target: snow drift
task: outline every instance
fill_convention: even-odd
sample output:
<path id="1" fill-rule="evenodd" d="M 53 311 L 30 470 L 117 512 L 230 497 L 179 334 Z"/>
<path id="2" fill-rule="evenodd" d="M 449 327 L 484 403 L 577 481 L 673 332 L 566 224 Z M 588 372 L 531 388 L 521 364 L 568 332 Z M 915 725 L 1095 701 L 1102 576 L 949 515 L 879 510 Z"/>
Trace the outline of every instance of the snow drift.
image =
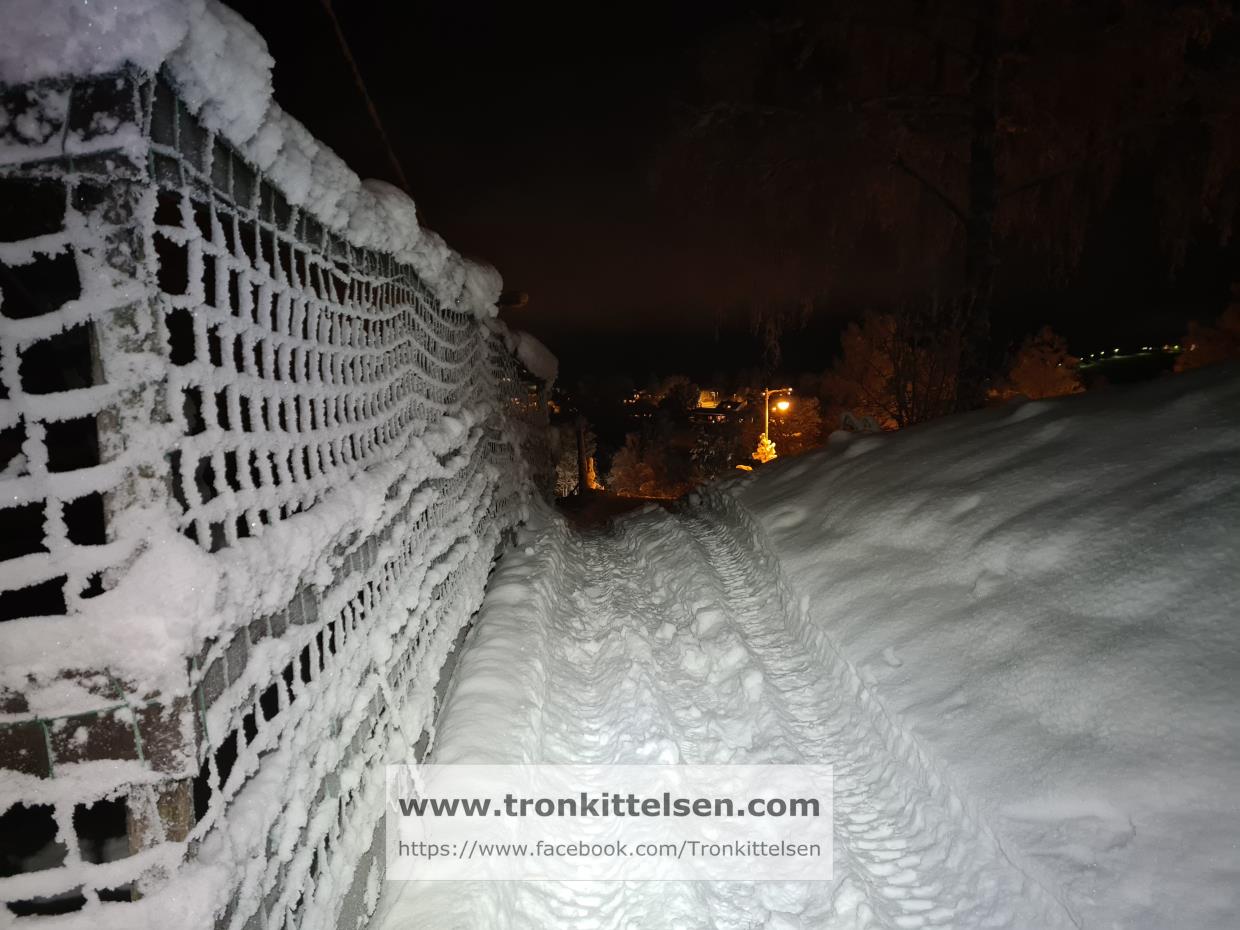
<path id="1" fill-rule="evenodd" d="M 1088 927 L 1234 927 L 1240 883 L 1240 813 L 1233 796 L 1240 772 L 1240 376 L 1230 367 L 1133 389 L 1014 405 L 880 437 L 856 438 L 842 448 L 780 463 L 734 491 L 768 536 L 793 589 L 807 600 L 809 621 L 850 662 L 883 705 L 948 772 L 1009 845 Z"/>

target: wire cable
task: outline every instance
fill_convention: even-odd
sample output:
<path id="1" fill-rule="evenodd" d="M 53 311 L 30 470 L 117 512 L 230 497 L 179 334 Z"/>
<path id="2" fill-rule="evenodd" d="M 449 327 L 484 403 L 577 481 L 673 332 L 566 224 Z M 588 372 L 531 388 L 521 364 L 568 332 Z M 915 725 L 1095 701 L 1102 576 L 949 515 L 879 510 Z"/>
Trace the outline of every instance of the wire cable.
<path id="1" fill-rule="evenodd" d="M 364 100 L 372 122 L 385 148 L 388 159 L 402 189 L 408 194 L 412 195 L 408 180 L 387 134 L 375 104 L 368 91 L 358 64 L 352 52 L 347 39 L 332 6 L 331 0 L 321 0 L 321 4 L 331 23 L 341 50 L 352 71 L 354 81 Z"/>

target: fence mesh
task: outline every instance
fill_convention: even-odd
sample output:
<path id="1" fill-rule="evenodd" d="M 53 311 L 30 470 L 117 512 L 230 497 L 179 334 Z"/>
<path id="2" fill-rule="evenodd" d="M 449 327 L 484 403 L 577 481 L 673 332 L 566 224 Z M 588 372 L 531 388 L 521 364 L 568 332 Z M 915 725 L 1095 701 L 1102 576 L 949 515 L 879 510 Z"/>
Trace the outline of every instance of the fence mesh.
<path id="1" fill-rule="evenodd" d="M 216 905 L 215 924 L 232 928 L 325 927 L 365 919 L 383 860 L 373 855 L 382 780 L 366 776 L 396 745 L 402 755 L 425 752 L 439 677 L 463 626 L 479 602 L 493 555 L 529 488 L 549 475 L 540 395 L 496 334 L 458 307 L 443 306 L 413 269 L 382 253 L 358 249 L 291 204 L 268 178 L 194 118 L 165 77 L 127 72 L 0 90 L 0 516 L 0 633 L 38 643 L 73 634 L 89 642 L 99 607 L 125 597 L 133 567 L 165 525 L 225 575 L 253 561 L 281 567 L 271 584 L 290 593 L 271 611 L 229 601 L 221 621 L 193 644 L 175 687 L 154 690 L 126 671 L 87 662 L 0 685 L 0 906 L 35 927 L 48 915 L 75 913 L 96 927 L 101 912 L 128 926 L 167 912 L 187 882 Z M 364 529 L 331 535 L 314 529 L 332 521 L 352 526 L 341 507 L 364 510 Z M 289 549 L 274 560 L 257 549 L 272 539 Z"/>

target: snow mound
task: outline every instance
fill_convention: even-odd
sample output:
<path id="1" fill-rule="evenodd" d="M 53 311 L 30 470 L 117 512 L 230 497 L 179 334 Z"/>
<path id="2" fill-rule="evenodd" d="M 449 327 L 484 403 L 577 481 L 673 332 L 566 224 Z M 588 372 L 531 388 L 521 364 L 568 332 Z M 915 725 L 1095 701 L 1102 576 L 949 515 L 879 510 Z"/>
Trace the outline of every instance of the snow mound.
<path id="1" fill-rule="evenodd" d="M 168 59 L 182 99 L 208 129 L 219 132 L 235 144 L 242 145 L 259 133 L 273 103 L 272 72 L 274 61 L 258 31 L 238 14 L 221 3 L 197 1 L 184 6 L 188 20 L 186 37 Z M 280 117 L 278 111 L 272 115 L 274 124 Z"/>
<path id="2" fill-rule="evenodd" d="M 813 627 L 854 667 L 889 713 L 981 808 L 1011 854 L 1065 901 L 1083 927 L 1234 927 L 1240 886 L 1240 812 L 1233 799 L 1240 777 L 1240 410 L 1240 372 L 1231 368 L 1172 378 L 1154 385 L 981 412 L 879 438 L 858 459 L 854 443 L 779 464 L 732 487 L 739 504 L 756 515 Z"/>
<path id="3" fill-rule="evenodd" d="M 534 375 L 549 384 L 555 381 L 558 375 L 558 358 L 538 340 L 527 332 L 513 330 L 513 335 L 516 341 L 515 352 L 522 364 Z"/>

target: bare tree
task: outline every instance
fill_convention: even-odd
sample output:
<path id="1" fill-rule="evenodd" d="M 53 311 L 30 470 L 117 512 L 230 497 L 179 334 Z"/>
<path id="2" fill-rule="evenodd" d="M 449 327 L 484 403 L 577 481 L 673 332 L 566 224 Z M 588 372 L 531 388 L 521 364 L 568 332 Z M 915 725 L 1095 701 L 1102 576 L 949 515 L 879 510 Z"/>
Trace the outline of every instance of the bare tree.
<path id="1" fill-rule="evenodd" d="M 1084 390 L 1077 368 L 1079 360 L 1070 354 L 1065 340 L 1048 325 L 1025 340 L 1015 355 L 1004 384 L 993 393 L 999 398 L 1022 395 L 1032 400 L 1078 393 Z"/>
<path id="2" fill-rule="evenodd" d="M 658 490 L 658 475 L 655 469 L 647 459 L 647 453 L 639 433 L 630 433 L 626 435 L 625 445 L 614 455 L 606 484 L 610 490 L 622 496 L 653 496 Z"/>
<path id="3" fill-rule="evenodd" d="M 824 389 L 831 398 L 831 410 L 839 417 L 844 411 L 872 417 L 885 429 L 903 428 L 948 414 L 954 409 L 960 358 L 961 323 L 949 307 L 920 313 L 869 314 L 859 323 L 850 324 L 841 337 L 842 355 L 824 378 Z"/>
<path id="4" fill-rule="evenodd" d="M 1191 321 L 1182 344 L 1182 350 L 1175 363 L 1175 370 L 1179 372 L 1201 368 L 1227 361 L 1240 360 L 1240 303 L 1233 303 L 1212 326 Z"/>
<path id="5" fill-rule="evenodd" d="M 703 204 L 725 203 L 728 219 L 754 246 L 777 257 L 797 251 L 822 272 L 797 284 L 816 289 L 805 298 L 827 293 L 850 265 L 886 261 L 890 283 L 931 290 L 956 307 L 962 337 L 956 406 L 976 406 L 984 394 L 991 308 L 1003 260 L 1016 252 L 1040 258 L 1052 274 L 1066 275 L 1078 262 L 1089 228 L 1127 171 L 1156 175 L 1160 220 L 1169 270 L 1177 265 L 1195 228 L 1206 222 L 1227 237 L 1240 193 L 1240 121 L 1234 103 L 1239 85 L 1231 4 L 1208 0 L 1131 0 L 1110 4 L 993 0 L 784 0 L 773 14 L 728 28 L 703 50 L 699 98 L 663 165 L 681 192 L 698 195 Z"/>

